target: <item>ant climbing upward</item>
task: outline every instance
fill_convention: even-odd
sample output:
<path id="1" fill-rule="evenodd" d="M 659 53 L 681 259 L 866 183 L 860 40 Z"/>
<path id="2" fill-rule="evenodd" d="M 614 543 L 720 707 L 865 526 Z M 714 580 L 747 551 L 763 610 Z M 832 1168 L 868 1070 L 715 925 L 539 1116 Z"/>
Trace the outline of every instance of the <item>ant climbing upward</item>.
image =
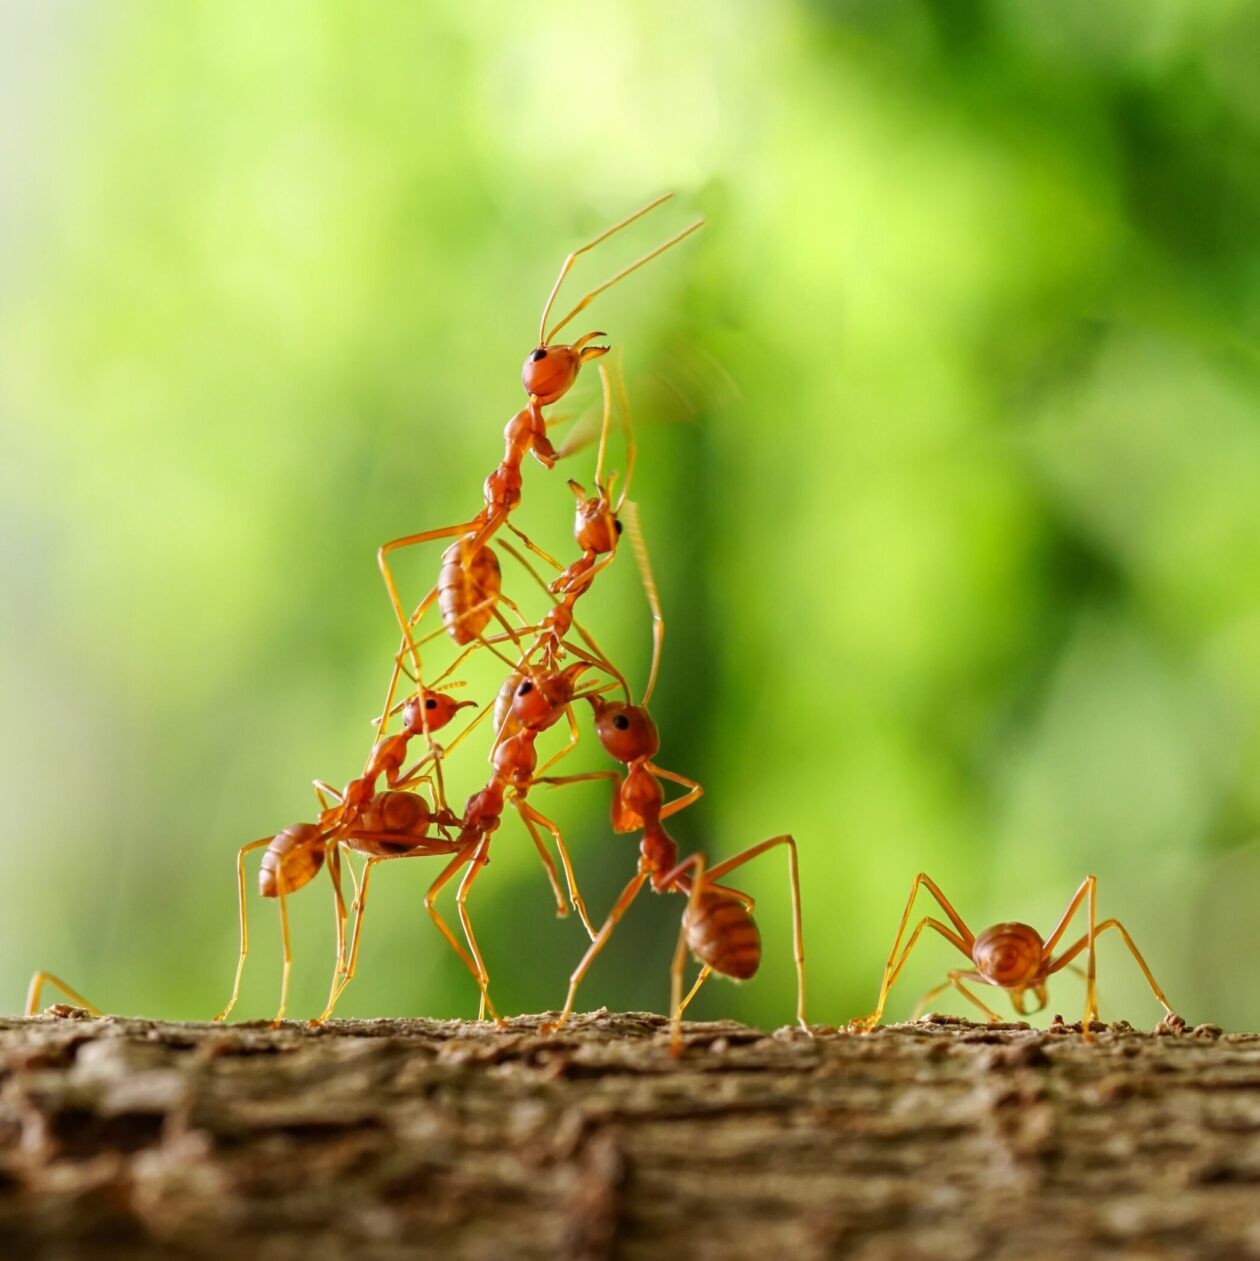
<path id="1" fill-rule="evenodd" d="M 503 458 L 484 483 L 484 507 L 472 520 L 394 539 L 379 548 L 378 561 L 394 612 L 402 631 L 402 643 L 379 721 L 382 731 L 392 706 L 402 657 L 410 654 L 415 680 L 421 679 L 421 658 L 411 632 L 435 601 L 440 604 L 447 633 L 459 644 L 471 643 L 489 623 L 494 605 L 502 597 L 499 563 L 488 543 L 504 524 L 532 551 L 551 560 L 508 520 L 521 499 L 523 458 L 530 453 L 546 467 L 552 467 L 559 455 L 548 438 L 543 410 L 563 397 L 574 384 L 583 364 L 608 352 L 609 346 L 594 343 L 605 334 L 590 331 L 569 344 L 555 344 L 555 336 L 598 296 L 693 233 L 704 223 L 700 218 L 587 293 L 568 314 L 548 328 L 548 319 L 562 285 L 577 259 L 670 199 L 667 193 L 631 214 L 568 255 L 549 294 L 540 322 L 538 343 L 525 360 L 521 380 L 528 398 L 527 405 L 512 417 L 504 431 L 505 449 Z M 409 618 L 405 613 L 389 563 L 392 552 L 445 537 L 457 540 L 445 550 L 439 583 L 424 596 Z"/>
<path id="2" fill-rule="evenodd" d="M 1016 1012 L 1023 1016 L 1042 1010 L 1048 1001 L 1047 978 L 1071 964 L 1084 950 L 1087 956 L 1085 1012 L 1082 1028 L 1085 1041 L 1090 1039 L 1090 1024 L 1098 1019 L 1095 944 L 1100 935 L 1113 927 L 1120 934 L 1170 1021 L 1178 1020 L 1125 927 L 1115 918 L 1096 923 L 1096 876 L 1088 875 L 1076 891 L 1052 932 L 1044 941 L 1033 927 L 1019 922 L 1001 923 L 975 936 L 930 877 L 921 872 L 915 877 L 884 972 L 876 1008 L 869 1016 L 851 1021 L 851 1029 L 866 1032 L 879 1023 L 890 991 L 924 928 L 931 927 L 971 960 L 972 968 L 950 970 L 947 980 L 927 992 L 916 1007 L 915 1016 L 927 1002 L 951 986 L 985 1014 L 990 1023 L 1001 1018 L 963 984 L 964 980 L 999 987 L 1009 994 Z M 905 946 L 901 946 L 920 885 L 927 888 L 953 925 L 952 929 L 929 915 L 919 921 Z M 1056 956 L 1053 952 L 1083 904 L 1087 910 L 1087 933 Z M 1024 1000 L 1030 990 L 1038 1004 L 1030 1012 Z"/>

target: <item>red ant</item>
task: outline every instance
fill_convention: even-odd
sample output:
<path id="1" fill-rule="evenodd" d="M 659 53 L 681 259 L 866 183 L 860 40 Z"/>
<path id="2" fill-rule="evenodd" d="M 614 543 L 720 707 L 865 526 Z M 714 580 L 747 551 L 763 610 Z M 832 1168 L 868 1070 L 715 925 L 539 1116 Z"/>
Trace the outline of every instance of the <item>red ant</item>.
<path id="1" fill-rule="evenodd" d="M 884 972 L 876 1009 L 866 1017 L 850 1022 L 853 1029 L 866 1032 L 880 1021 L 889 992 L 925 926 L 931 927 L 969 958 L 974 967 L 949 971 L 948 979 L 925 994 L 915 1008 L 915 1017 L 927 1002 L 951 986 L 985 1014 L 990 1023 L 1001 1018 L 963 984 L 964 980 L 992 985 L 1006 990 L 1018 1015 L 1027 1015 L 1042 1010 L 1048 1001 L 1047 978 L 1069 965 L 1083 951 L 1087 952 L 1085 1013 L 1082 1027 L 1084 1039 L 1089 1041 L 1091 1022 L 1098 1020 L 1095 945 L 1098 936 L 1112 927 L 1118 931 L 1170 1020 L 1177 1018 L 1125 927 L 1114 918 L 1096 924 L 1096 876 L 1085 877 L 1049 937 L 1044 940 L 1030 925 L 1015 922 L 998 924 L 975 936 L 936 885 L 924 872 L 915 877 Z M 901 946 L 920 884 L 925 886 L 951 921 L 953 930 L 929 915 L 918 923 L 903 950 Z M 1082 904 L 1087 906 L 1087 933 L 1055 957 L 1054 951 Z M 1031 989 L 1038 1007 L 1028 1010 L 1024 997 Z"/>
<path id="2" fill-rule="evenodd" d="M 412 793 L 376 794 L 376 782 L 383 773 L 392 789 L 404 789 L 422 782 L 417 768 L 404 774 L 401 770 L 410 737 L 444 727 L 467 702 L 457 702 L 444 693 L 429 690 L 416 694 L 404 707 L 405 730 L 376 744 L 370 759 L 368 773 L 351 782 L 341 794 L 317 780 L 316 792 L 323 808 L 318 822 L 292 824 L 273 836 L 263 837 L 240 848 L 237 855 L 238 904 L 240 924 L 240 951 L 229 1004 L 213 1019 L 224 1022 L 237 1003 L 248 947 L 245 872 L 245 855 L 265 846 L 258 884 L 262 897 L 278 899 L 284 958 L 280 1004 L 274 1023 L 279 1023 L 285 1015 L 292 958 L 286 898 L 311 881 L 326 863 L 334 889 L 338 963 L 330 991 L 328 1012 L 334 1004 L 345 969 L 345 927 L 347 913 L 341 887 L 339 846 L 361 832 L 371 835 L 376 829 L 363 826 L 364 818 L 382 810 L 381 796 L 406 796 L 415 803 L 403 829 L 416 848 L 422 844 L 430 825 L 453 826 L 459 821 L 443 809 L 433 812 L 422 798 Z M 329 807 L 324 793 L 338 797 L 336 804 Z"/>
<path id="3" fill-rule="evenodd" d="M 698 782 L 660 767 L 653 761 L 660 748 L 659 734 L 647 708 L 657 675 L 664 624 L 645 548 L 640 537 L 635 548 L 657 631 L 648 687 L 640 704 L 608 702 L 595 695 L 587 696 L 594 711 L 597 736 L 608 754 L 628 768 L 624 777 L 611 770 L 547 779 L 553 785 L 608 778 L 615 784 L 611 819 L 616 833 L 643 830 L 637 873 L 626 886 L 571 977 L 565 1004 L 558 1018 L 544 1027 L 546 1033 L 560 1029 L 573 1011 L 578 986 L 626 912 L 649 881 L 655 893 L 681 893 L 688 897 L 671 971 L 671 1055 L 681 1054 L 681 1021 L 683 1013 L 712 971 L 736 980 L 750 979 L 760 967 L 760 935 L 753 918 L 754 900 L 748 894 L 717 883 L 721 877 L 777 845 L 787 845 L 793 913 L 793 936 L 798 985 L 797 1020 L 806 1032 L 804 955 L 796 842 L 789 833 L 769 838 L 710 868 L 701 853 L 679 861 L 677 844 L 663 826 L 664 820 L 698 800 L 703 790 Z M 683 998 L 682 985 L 688 948 L 703 966 L 691 990 Z M 686 794 L 665 804 L 660 778 L 669 779 L 689 789 Z"/>
<path id="4" fill-rule="evenodd" d="M 378 561 L 403 637 L 400 655 L 411 654 L 416 679 L 421 677 L 420 653 L 410 631 L 436 599 L 441 607 L 445 627 L 458 644 L 471 643 L 489 623 L 493 606 L 501 598 L 499 564 L 487 543 L 505 523 L 531 550 L 545 556 L 508 518 L 521 499 L 521 463 L 528 453 L 550 468 L 559 456 L 546 435 L 546 421 L 542 409 L 561 399 L 573 385 L 583 364 L 608 352 L 609 346 L 592 344 L 603 332 L 589 332 L 568 345 L 554 345 L 554 337 L 596 297 L 697 230 L 704 222 L 698 220 L 588 292 L 568 314 L 548 329 L 547 322 L 561 286 L 577 259 L 672 197 L 667 193 L 631 214 L 568 255 L 549 294 L 540 323 L 538 345 L 527 355 L 521 378 L 529 402 L 506 426 L 504 458 L 484 483 L 484 508 L 470 521 L 413 534 L 390 541 L 379 548 Z M 388 561 L 390 552 L 452 536 L 458 539 L 445 551 L 439 582 L 421 601 L 410 618 L 406 617 Z M 396 665 L 380 720 L 382 727 L 391 708 L 398 674 Z"/>

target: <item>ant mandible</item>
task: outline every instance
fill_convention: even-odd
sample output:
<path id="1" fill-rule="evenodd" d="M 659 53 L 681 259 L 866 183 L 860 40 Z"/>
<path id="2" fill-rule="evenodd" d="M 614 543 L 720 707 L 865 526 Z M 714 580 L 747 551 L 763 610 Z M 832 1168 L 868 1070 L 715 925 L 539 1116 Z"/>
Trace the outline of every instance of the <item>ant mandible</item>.
<path id="1" fill-rule="evenodd" d="M 1067 966 L 1084 951 L 1087 955 L 1085 1012 L 1082 1027 L 1084 1040 L 1090 1040 L 1090 1023 L 1098 1019 L 1095 944 L 1099 935 L 1113 928 L 1118 931 L 1170 1021 L 1177 1018 L 1126 928 L 1115 918 L 1096 923 L 1096 876 L 1088 875 L 1078 888 L 1050 935 L 1043 940 L 1034 927 L 1018 922 L 1000 923 L 975 936 L 930 877 L 920 872 L 915 878 L 884 971 L 877 1006 L 869 1016 L 851 1021 L 851 1028 L 865 1032 L 875 1026 L 881 1018 L 889 992 L 924 928 L 932 928 L 972 961 L 972 968 L 950 970 L 947 980 L 926 993 L 915 1008 L 916 1016 L 927 1002 L 951 986 L 994 1023 L 1001 1018 L 962 982 L 984 983 L 1006 990 L 1018 1015 L 1027 1015 L 1042 1010 L 1048 1001 L 1047 979 Z M 903 950 L 901 945 L 920 885 L 927 889 L 950 920 L 952 929 L 929 915 L 919 921 Z M 1056 956 L 1053 952 L 1083 904 L 1087 911 L 1087 933 Z M 1031 1010 L 1026 1007 L 1025 996 L 1030 990 L 1039 1004 Z"/>

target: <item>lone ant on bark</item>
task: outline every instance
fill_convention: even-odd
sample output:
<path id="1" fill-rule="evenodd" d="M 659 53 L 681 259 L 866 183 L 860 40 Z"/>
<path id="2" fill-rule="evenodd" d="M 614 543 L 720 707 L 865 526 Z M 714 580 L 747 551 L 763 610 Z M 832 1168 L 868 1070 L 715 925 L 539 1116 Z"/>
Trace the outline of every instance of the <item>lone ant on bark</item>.
<path id="1" fill-rule="evenodd" d="M 1052 932 L 1043 940 L 1035 928 L 1020 922 L 1000 923 L 975 936 L 932 879 L 923 872 L 915 877 L 884 972 L 876 1008 L 867 1016 L 850 1022 L 851 1029 L 866 1032 L 879 1023 L 890 991 L 925 927 L 934 929 L 970 960 L 972 967 L 951 970 L 946 980 L 925 993 L 915 1008 L 915 1017 L 932 998 L 951 987 L 984 1013 L 991 1024 L 1001 1018 L 963 983 L 968 982 L 997 986 L 1007 992 L 1018 1015 L 1040 1012 L 1048 1002 L 1048 978 L 1071 964 L 1084 951 L 1086 955 L 1086 993 L 1082 1036 L 1089 1041 L 1091 1022 L 1098 1020 L 1095 947 L 1098 936 L 1114 928 L 1122 937 L 1170 1022 L 1178 1019 L 1126 928 L 1115 918 L 1096 923 L 1096 876 L 1090 875 L 1080 884 Z M 930 915 L 920 920 L 903 948 L 902 944 L 920 885 L 928 890 L 952 924 L 952 929 Z M 1081 906 L 1086 908 L 1087 932 L 1056 956 L 1055 950 Z M 1038 1006 L 1027 1008 L 1026 997 L 1031 992 Z"/>

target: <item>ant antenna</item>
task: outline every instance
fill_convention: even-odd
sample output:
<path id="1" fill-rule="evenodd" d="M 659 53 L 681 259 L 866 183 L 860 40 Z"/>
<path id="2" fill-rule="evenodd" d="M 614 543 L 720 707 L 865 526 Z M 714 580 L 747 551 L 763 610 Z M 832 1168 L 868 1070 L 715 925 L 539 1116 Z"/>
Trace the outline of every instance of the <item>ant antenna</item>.
<path id="1" fill-rule="evenodd" d="M 562 283 L 579 256 L 591 250 L 616 233 L 645 215 L 674 196 L 674 193 L 667 193 L 652 201 L 568 255 L 562 266 L 545 305 L 540 324 L 539 340 L 541 345 L 546 345 L 548 341 L 545 335 L 546 322 Z"/>
<path id="2" fill-rule="evenodd" d="M 620 416 L 626 439 L 626 454 L 627 462 L 624 482 L 620 499 L 614 512 L 618 515 L 626 504 L 635 466 L 637 447 L 632 426 L 630 405 L 625 384 L 621 353 L 617 350 L 612 365 L 612 374 L 616 391 Z M 601 362 L 600 369 L 604 372 L 604 366 Z"/>
<path id="3" fill-rule="evenodd" d="M 612 415 L 612 393 L 609 374 L 602 360 L 597 366 L 600 374 L 603 394 L 603 413 L 596 465 L 595 482 L 597 490 L 602 494 L 604 487 L 604 463 L 608 436 Z"/>
<path id="4" fill-rule="evenodd" d="M 632 501 L 625 504 L 625 519 L 631 542 L 653 619 L 653 657 L 648 680 L 641 703 L 645 708 L 651 699 L 658 677 L 665 626 L 660 600 L 640 522 L 637 504 Z"/>
<path id="5" fill-rule="evenodd" d="M 540 325 L 540 345 L 547 346 L 560 330 L 591 303 L 594 298 L 675 245 L 704 224 L 704 218 L 699 219 L 614 275 L 608 280 L 586 294 L 576 306 L 547 333 L 546 322 L 562 282 L 577 258 L 672 197 L 672 193 L 663 195 L 604 232 L 568 256 L 565 261 L 545 307 Z"/>

